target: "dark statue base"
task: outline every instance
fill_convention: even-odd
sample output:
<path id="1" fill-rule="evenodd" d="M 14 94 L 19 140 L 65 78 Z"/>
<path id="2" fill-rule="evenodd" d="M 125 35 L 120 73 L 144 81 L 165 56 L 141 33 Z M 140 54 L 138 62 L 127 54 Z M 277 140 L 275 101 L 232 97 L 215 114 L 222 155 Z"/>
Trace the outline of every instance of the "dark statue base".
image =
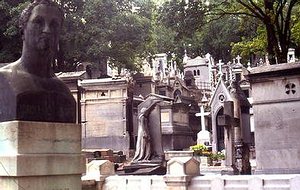
<path id="1" fill-rule="evenodd" d="M 130 165 L 126 166 L 124 166 L 122 170 L 117 171 L 117 174 L 120 175 L 165 175 L 166 173 L 166 166 L 164 162 L 139 162 L 137 163 L 131 163 Z"/>

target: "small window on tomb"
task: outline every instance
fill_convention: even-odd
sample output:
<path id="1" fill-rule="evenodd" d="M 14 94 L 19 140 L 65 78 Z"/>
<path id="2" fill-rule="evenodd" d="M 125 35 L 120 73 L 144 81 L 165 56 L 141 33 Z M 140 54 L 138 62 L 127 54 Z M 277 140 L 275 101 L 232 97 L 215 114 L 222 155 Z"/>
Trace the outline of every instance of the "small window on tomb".
<path id="1" fill-rule="evenodd" d="M 97 97 L 103 97 L 101 98 L 108 96 L 108 91 L 101 91 L 97 93 Z"/>
<path id="2" fill-rule="evenodd" d="M 296 92 L 296 85 L 294 83 L 290 83 L 290 82 L 286 84 L 285 89 L 286 94 L 290 95 L 291 94 L 295 94 Z"/>
<path id="3" fill-rule="evenodd" d="M 199 77 L 200 73 L 200 70 L 197 70 L 197 74 Z"/>
<path id="4" fill-rule="evenodd" d="M 220 102 L 224 102 L 225 100 L 226 99 L 224 94 L 220 94 L 218 97 L 218 98 Z"/>
<path id="5" fill-rule="evenodd" d="M 194 76 L 196 76 L 196 70 L 192 71 L 194 72 Z"/>

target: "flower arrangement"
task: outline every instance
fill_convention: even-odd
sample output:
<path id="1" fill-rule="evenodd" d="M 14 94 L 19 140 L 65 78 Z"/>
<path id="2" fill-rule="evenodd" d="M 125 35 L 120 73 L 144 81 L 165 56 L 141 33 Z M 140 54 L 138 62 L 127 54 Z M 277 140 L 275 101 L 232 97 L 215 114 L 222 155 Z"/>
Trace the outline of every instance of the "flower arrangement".
<path id="1" fill-rule="evenodd" d="M 225 160 L 225 154 L 222 152 L 218 152 L 216 153 L 212 153 L 210 156 L 211 159 L 215 161 Z"/>
<path id="2" fill-rule="evenodd" d="M 190 145 L 190 150 L 193 150 L 194 151 L 194 155 L 200 156 L 204 156 L 210 153 L 208 150 L 208 148 L 203 144 L 199 144 L 191 146 Z"/>

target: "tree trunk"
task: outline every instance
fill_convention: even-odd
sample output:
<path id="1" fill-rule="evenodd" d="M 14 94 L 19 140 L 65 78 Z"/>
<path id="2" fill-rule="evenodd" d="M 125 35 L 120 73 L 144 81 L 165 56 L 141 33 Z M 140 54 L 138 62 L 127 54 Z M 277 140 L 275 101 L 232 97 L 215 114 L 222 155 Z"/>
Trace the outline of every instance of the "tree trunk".
<path id="1" fill-rule="evenodd" d="M 268 59 L 270 64 L 276 64 L 277 62 L 276 60 L 277 54 L 280 50 L 278 41 L 276 37 L 275 32 L 273 25 L 269 23 L 267 24 L 266 22 L 267 38 L 267 45 Z"/>

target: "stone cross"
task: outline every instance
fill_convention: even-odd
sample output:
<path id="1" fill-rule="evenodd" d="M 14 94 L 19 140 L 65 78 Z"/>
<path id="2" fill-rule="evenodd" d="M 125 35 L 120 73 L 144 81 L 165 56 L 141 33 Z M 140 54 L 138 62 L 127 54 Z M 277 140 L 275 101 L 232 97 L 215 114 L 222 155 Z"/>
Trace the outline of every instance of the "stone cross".
<path id="1" fill-rule="evenodd" d="M 208 101 L 205 95 L 205 93 L 201 101 L 200 112 L 201 113 L 196 113 L 196 116 L 199 117 L 200 115 L 201 119 L 201 131 L 202 131 L 206 130 L 205 123 L 205 116 L 206 116 L 210 114 L 210 112 L 205 112 L 204 109 L 204 104 Z"/>
<path id="2" fill-rule="evenodd" d="M 210 112 L 205 112 L 204 107 L 205 103 L 208 101 L 205 95 L 205 93 L 201 101 L 200 106 L 200 113 L 196 113 L 197 118 L 199 115 L 201 118 L 201 130 L 197 135 L 197 144 L 202 144 L 211 145 L 211 134 L 210 132 L 206 130 L 205 121 L 205 116 L 206 116 L 210 114 Z"/>
<path id="3" fill-rule="evenodd" d="M 219 68 L 219 73 L 217 74 L 220 74 L 222 76 L 223 75 L 222 70 L 222 66 L 225 64 L 221 61 L 223 60 L 219 60 L 218 64 L 217 64 Z"/>
<path id="4" fill-rule="evenodd" d="M 201 105 L 200 110 L 199 116 L 201 117 L 201 129 L 202 131 L 206 130 L 205 121 L 205 116 L 209 115 L 211 113 L 209 112 L 205 112 L 204 109 L 204 105 Z"/>

